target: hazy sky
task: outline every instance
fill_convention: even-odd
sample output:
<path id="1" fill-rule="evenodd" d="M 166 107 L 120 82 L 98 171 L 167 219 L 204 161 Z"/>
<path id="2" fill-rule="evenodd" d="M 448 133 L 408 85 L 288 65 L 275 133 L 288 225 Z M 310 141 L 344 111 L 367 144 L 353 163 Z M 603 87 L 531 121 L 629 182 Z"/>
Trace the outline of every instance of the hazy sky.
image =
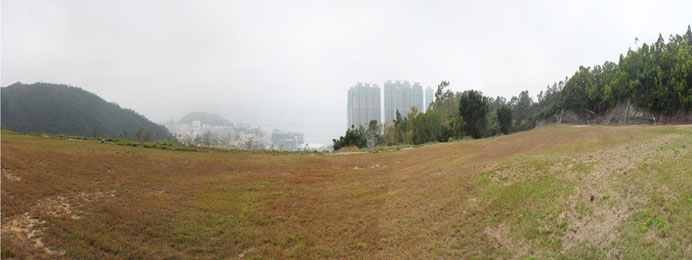
<path id="1" fill-rule="evenodd" d="M 26 83 L 40 82 L 61 83 L 77 86 L 92 92 L 107 100 L 135 110 L 156 122 L 179 118 L 191 111 L 215 112 L 233 121 L 239 120 L 272 125 L 280 129 L 304 131 L 306 141 L 326 144 L 346 130 L 346 95 L 348 87 L 359 81 L 381 85 L 386 80 L 405 80 L 421 82 L 425 86 L 435 86 L 442 80 L 450 81 L 453 90 L 478 89 L 489 95 L 511 97 L 526 89 L 534 96 L 548 84 L 572 75 L 579 65 L 596 65 L 608 60 L 617 61 L 618 56 L 634 45 L 635 36 L 647 43 L 654 42 L 658 35 L 682 34 L 692 22 L 692 1 L 553 1 L 256 1 L 134 1 L 1 0 L 0 80 L 3 87 L 18 81 Z"/>

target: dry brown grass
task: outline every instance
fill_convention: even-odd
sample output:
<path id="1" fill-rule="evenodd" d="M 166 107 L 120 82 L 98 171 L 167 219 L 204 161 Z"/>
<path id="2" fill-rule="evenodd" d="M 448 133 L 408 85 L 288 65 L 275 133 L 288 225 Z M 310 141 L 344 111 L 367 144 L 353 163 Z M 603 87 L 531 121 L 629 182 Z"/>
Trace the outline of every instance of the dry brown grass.
<path id="1" fill-rule="evenodd" d="M 346 152 L 360 149 L 356 146 L 352 145 L 351 146 L 347 146 L 343 147 L 338 150 L 340 152 Z"/>
<path id="2" fill-rule="evenodd" d="M 516 162 L 512 168 L 521 168 L 524 156 L 568 156 L 628 142 L 647 135 L 652 127 L 588 127 L 555 126 L 496 138 L 421 146 L 411 150 L 329 156 L 318 154 L 297 154 L 281 155 L 242 153 L 168 151 L 17 135 L 2 136 L 2 253 L 4 257 L 33 258 L 142 258 L 146 259 L 293 258 L 319 259 L 324 258 L 502 258 L 530 254 L 530 244 L 513 236 L 512 223 L 493 222 L 488 219 L 503 203 L 497 198 L 487 199 L 483 186 L 479 184 L 479 172 L 495 169 L 508 161 Z M 517 176 L 515 182 L 534 178 L 537 167 L 505 172 L 501 180 Z"/>

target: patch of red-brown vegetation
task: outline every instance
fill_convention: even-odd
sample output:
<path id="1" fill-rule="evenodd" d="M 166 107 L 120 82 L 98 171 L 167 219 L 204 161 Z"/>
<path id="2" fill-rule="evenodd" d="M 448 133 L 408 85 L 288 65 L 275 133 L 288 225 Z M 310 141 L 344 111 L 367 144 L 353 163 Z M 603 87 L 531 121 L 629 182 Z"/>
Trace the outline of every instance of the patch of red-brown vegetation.
<path id="1" fill-rule="evenodd" d="M 4 181 L 2 187 L 2 224 L 13 221 L 28 230 L 41 230 L 30 237 L 30 231 L 9 238 L 10 230 L 2 230 L 2 256 L 25 258 L 94 258 L 109 259 L 132 258 L 275 258 L 465 258 L 506 256 L 503 248 L 520 249 L 508 242 L 502 227 L 488 230 L 480 224 L 488 215 L 487 202 L 476 200 L 478 189 L 474 181 L 480 168 L 498 159 L 562 147 L 583 139 L 598 138 L 605 141 L 619 142 L 627 136 L 614 137 L 618 130 L 591 128 L 551 127 L 490 139 L 438 144 L 384 153 L 352 153 L 347 156 L 327 156 L 320 154 L 293 154 L 285 155 L 214 152 L 188 152 L 149 149 L 17 135 L 2 137 L 2 167 L 22 181 Z M 492 246 L 487 237 L 502 242 L 503 247 Z M 45 249 L 33 249 L 38 238 Z M 30 220 L 23 219 L 27 212 Z"/>

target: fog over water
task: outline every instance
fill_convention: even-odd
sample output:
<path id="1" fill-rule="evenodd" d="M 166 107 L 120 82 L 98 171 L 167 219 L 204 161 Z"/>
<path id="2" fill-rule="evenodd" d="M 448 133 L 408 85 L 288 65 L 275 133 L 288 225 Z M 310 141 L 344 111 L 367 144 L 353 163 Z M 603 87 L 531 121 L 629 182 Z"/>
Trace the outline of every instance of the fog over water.
<path id="1" fill-rule="evenodd" d="M 4 86 L 20 81 L 26 83 L 41 82 L 62 83 L 81 87 L 121 106 L 133 109 L 156 122 L 178 119 L 189 112 L 200 111 L 216 113 L 230 120 L 272 125 L 277 128 L 304 132 L 306 142 L 326 144 L 344 132 L 346 125 L 346 95 L 348 87 L 358 82 L 381 84 L 387 80 L 406 80 L 434 87 L 442 80 L 450 81 L 453 90 L 479 89 L 486 95 L 511 97 L 526 89 L 534 96 L 547 85 L 572 75 L 579 65 L 596 65 L 608 60 L 617 61 L 619 55 L 636 46 L 635 37 L 642 43 L 655 41 L 658 35 L 682 34 L 692 22 L 692 1 L 567 1 L 168 1 L 65 1 L 3 0 L 1 4 L 0 83 Z"/>

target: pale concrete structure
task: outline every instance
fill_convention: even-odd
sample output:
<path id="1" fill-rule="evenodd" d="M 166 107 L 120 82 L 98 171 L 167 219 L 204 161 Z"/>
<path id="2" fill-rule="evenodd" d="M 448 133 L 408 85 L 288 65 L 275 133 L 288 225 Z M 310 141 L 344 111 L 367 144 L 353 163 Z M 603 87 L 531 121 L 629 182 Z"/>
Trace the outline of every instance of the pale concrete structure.
<path id="1" fill-rule="evenodd" d="M 380 88 L 376 85 L 358 83 L 348 90 L 347 115 L 347 127 L 350 128 L 351 126 L 358 127 L 360 126 L 367 127 L 371 120 L 375 120 L 381 123 L 381 109 Z"/>
<path id="2" fill-rule="evenodd" d="M 433 104 L 434 98 L 434 93 L 432 88 L 431 87 L 427 87 L 425 90 L 425 110 L 426 112 L 429 107 L 432 102 Z"/>
<path id="3" fill-rule="evenodd" d="M 384 106 L 385 122 L 391 126 L 396 116 L 396 111 L 398 110 L 402 117 L 407 117 L 411 111 L 411 107 L 417 107 L 419 111 L 422 111 L 424 104 L 422 86 L 418 83 L 414 83 L 413 86 L 407 81 L 393 81 L 389 80 L 384 83 Z"/>

